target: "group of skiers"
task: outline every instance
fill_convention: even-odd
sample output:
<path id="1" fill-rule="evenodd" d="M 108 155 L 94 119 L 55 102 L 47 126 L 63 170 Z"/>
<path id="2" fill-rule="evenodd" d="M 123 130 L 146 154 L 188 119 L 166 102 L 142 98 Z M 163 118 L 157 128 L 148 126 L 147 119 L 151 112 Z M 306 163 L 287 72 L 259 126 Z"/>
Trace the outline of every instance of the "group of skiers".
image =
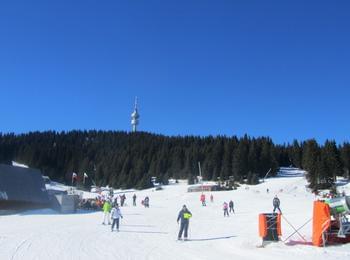
<path id="1" fill-rule="evenodd" d="M 234 204 L 232 200 L 231 199 L 229 203 L 225 202 L 224 203 L 223 205 L 224 217 L 227 216 L 229 216 L 229 213 L 234 213 Z M 206 197 L 204 193 L 203 192 L 200 196 L 200 200 L 202 204 L 202 206 L 206 206 Z M 214 201 L 214 198 L 212 193 L 210 196 L 210 200 L 213 204 Z"/>
<path id="2" fill-rule="evenodd" d="M 200 200 L 202 204 L 202 206 L 206 206 L 206 197 L 204 193 L 202 193 L 200 197 Z M 212 204 L 214 202 L 214 198 L 212 193 L 210 196 L 210 200 Z"/>
<path id="3" fill-rule="evenodd" d="M 111 225 L 111 231 L 113 231 L 115 226 L 117 231 L 119 231 L 119 228 L 120 218 L 123 218 L 118 202 L 118 197 L 115 197 L 113 204 L 111 196 L 104 201 L 102 208 L 103 212 L 103 220 L 102 225 L 107 225 L 105 224 Z M 149 207 L 149 198 L 147 195 L 143 201 L 142 199 L 142 203 L 145 207 Z M 124 193 L 123 195 L 120 195 L 120 199 L 121 205 L 125 204 L 126 197 Z M 132 198 L 133 198 L 133 206 L 136 206 L 136 199 L 137 197 L 135 193 Z"/>
<path id="4" fill-rule="evenodd" d="M 226 216 L 228 217 L 230 212 L 235 213 L 234 208 L 234 204 L 232 200 L 230 200 L 229 203 L 225 202 L 223 204 L 224 217 Z"/>
<path id="5" fill-rule="evenodd" d="M 105 224 L 111 225 L 111 231 L 113 232 L 115 226 L 117 231 L 119 231 L 120 220 L 123 216 L 120 208 L 118 202 L 111 203 L 111 199 L 107 199 L 103 205 L 103 220 L 102 225 L 107 225 Z M 178 240 L 182 240 L 182 236 L 186 240 L 188 240 L 189 221 L 192 216 L 192 214 L 184 204 L 182 208 L 178 214 L 177 221 L 178 225 L 180 222 L 180 227 L 178 235 Z M 228 204 L 226 201 L 223 204 L 224 217 L 229 216 L 229 213 L 235 213 L 234 208 L 234 203 L 231 199 Z M 280 201 L 276 194 L 273 200 L 273 214 L 277 209 L 281 215 L 282 213 L 280 207 Z M 147 195 L 143 201 L 141 202 L 145 207 L 149 207 L 149 198 Z M 203 206 L 206 206 L 205 199 L 205 195 L 201 193 L 200 200 Z M 132 198 L 133 198 L 133 206 L 136 206 L 136 199 L 137 197 L 135 193 Z M 210 199 L 213 203 L 213 195 L 211 193 Z M 125 197 L 123 201 L 125 201 Z"/>

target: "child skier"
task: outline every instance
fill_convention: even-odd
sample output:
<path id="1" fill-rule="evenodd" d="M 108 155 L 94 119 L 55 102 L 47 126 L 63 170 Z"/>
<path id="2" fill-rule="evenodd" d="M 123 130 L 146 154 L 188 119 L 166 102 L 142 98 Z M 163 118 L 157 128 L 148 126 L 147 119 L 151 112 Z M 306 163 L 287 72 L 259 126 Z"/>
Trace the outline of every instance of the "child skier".
<path id="1" fill-rule="evenodd" d="M 224 217 L 226 216 L 229 216 L 228 209 L 228 205 L 225 201 L 223 205 Z"/>
<path id="2" fill-rule="evenodd" d="M 112 209 L 111 214 L 111 218 L 113 222 L 112 223 L 111 229 L 112 233 L 115 225 L 116 225 L 116 230 L 119 231 L 119 218 L 123 218 L 121 211 L 118 205 L 119 204 L 115 204 Z"/>
<path id="3" fill-rule="evenodd" d="M 205 194 L 201 194 L 200 199 L 201 203 L 202 201 L 202 206 L 206 206 L 206 201 Z"/>

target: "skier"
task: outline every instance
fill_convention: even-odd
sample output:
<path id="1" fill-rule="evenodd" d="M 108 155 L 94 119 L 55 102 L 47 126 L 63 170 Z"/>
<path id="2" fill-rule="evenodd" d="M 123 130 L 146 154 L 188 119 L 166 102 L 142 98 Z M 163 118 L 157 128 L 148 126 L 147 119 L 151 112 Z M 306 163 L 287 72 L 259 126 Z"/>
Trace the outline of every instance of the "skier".
<path id="1" fill-rule="evenodd" d="M 210 196 L 210 200 L 212 204 L 214 199 L 212 193 Z"/>
<path id="2" fill-rule="evenodd" d="M 106 200 L 103 206 L 104 217 L 102 225 L 103 224 L 104 226 L 107 218 L 108 221 L 108 225 L 112 224 L 110 223 L 110 219 L 111 205 L 109 200 Z"/>
<path id="3" fill-rule="evenodd" d="M 206 200 L 205 202 L 206 198 L 205 200 L 205 194 L 201 194 L 200 199 L 201 203 L 202 201 L 202 206 L 206 206 Z"/>
<path id="4" fill-rule="evenodd" d="M 136 206 L 136 198 L 137 198 L 135 193 L 133 196 L 133 206 Z"/>
<path id="5" fill-rule="evenodd" d="M 228 208 L 228 204 L 225 202 L 224 201 L 223 207 L 224 213 L 224 217 L 227 216 L 229 216 Z"/>
<path id="6" fill-rule="evenodd" d="M 183 205 L 183 207 L 181 211 L 179 212 L 177 220 L 177 222 L 178 224 L 181 219 L 180 229 L 178 235 L 178 240 L 181 240 L 183 232 L 184 232 L 184 240 L 187 240 L 188 234 L 189 220 L 192 216 L 192 213 L 187 209 L 186 205 Z"/>
<path id="7" fill-rule="evenodd" d="M 149 198 L 147 195 L 144 200 L 144 204 L 145 208 L 149 208 Z"/>
<path id="8" fill-rule="evenodd" d="M 126 198 L 125 194 L 124 194 L 120 196 L 121 206 L 122 207 L 123 207 L 125 202 Z"/>
<path id="9" fill-rule="evenodd" d="M 121 211 L 118 205 L 119 204 L 114 204 L 114 205 L 111 212 L 111 218 L 113 222 L 112 223 L 111 229 L 112 233 L 115 225 L 116 225 L 116 230 L 119 231 L 119 219 L 122 218 L 123 218 Z"/>
<path id="10" fill-rule="evenodd" d="M 275 210 L 278 209 L 281 215 L 282 213 L 280 207 L 280 201 L 278 197 L 277 196 L 276 194 L 273 200 L 273 204 L 274 210 L 273 208 L 273 213 L 275 213 Z"/>
<path id="11" fill-rule="evenodd" d="M 229 213 L 231 213 L 231 210 L 234 214 L 235 213 L 234 210 L 234 204 L 232 200 L 230 200 L 229 205 Z"/>

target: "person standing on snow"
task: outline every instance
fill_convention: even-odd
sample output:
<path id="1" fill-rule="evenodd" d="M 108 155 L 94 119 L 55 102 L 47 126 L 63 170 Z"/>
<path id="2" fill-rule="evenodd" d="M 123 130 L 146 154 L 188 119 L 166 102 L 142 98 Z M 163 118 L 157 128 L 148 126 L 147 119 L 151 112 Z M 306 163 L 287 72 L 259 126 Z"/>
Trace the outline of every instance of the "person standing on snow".
<path id="1" fill-rule="evenodd" d="M 225 201 L 223 205 L 224 217 L 226 216 L 229 216 L 228 207 L 228 205 Z"/>
<path id="2" fill-rule="evenodd" d="M 210 197 L 211 204 L 212 203 L 214 202 L 213 194 L 211 194 Z"/>
<path id="3" fill-rule="evenodd" d="M 126 199 L 126 195 L 124 194 L 122 195 L 120 195 L 120 199 L 121 207 L 123 207 Z"/>
<path id="4" fill-rule="evenodd" d="M 145 208 L 149 208 L 149 198 L 147 195 L 144 200 L 144 206 Z"/>
<path id="5" fill-rule="evenodd" d="M 107 218 L 108 222 L 108 225 L 112 224 L 110 222 L 110 216 L 111 208 L 112 208 L 109 200 L 106 200 L 103 206 L 104 217 L 102 225 L 103 224 L 104 226 Z"/>
<path id="6" fill-rule="evenodd" d="M 178 232 L 178 240 L 181 240 L 183 232 L 184 232 L 184 240 L 187 240 L 188 234 L 189 220 L 192 216 L 192 213 L 187 209 L 186 205 L 183 205 L 183 207 L 181 211 L 179 212 L 177 220 L 177 222 L 178 224 L 181 219 L 179 234 Z"/>
<path id="7" fill-rule="evenodd" d="M 119 219 L 122 218 L 123 218 L 121 211 L 118 205 L 119 204 L 115 204 L 112 209 L 111 214 L 111 218 L 113 222 L 112 223 L 111 229 L 112 233 L 115 225 L 116 225 L 116 230 L 119 231 Z"/>
<path id="8" fill-rule="evenodd" d="M 234 214 L 235 213 L 234 210 L 234 204 L 232 200 L 230 200 L 229 205 L 229 213 L 231 213 L 231 210 Z"/>
<path id="9" fill-rule="evenodd" d="M 202 206 L 206 206 L 206 201 L 205 194 L 201 194 L 200 199 L 201 203 L 202 201 Z"/>
<path id="10" fill-rule="evenodd" d="M 135 193 L 133 196 L 133 206 L 136 206 L 136 198 L 137 198 Z"/>
<path id="11" fill-rule="evenodd" d="M 273 213 L 275 213 L 275 210 L 278 209 L 281 215 L 282 213 L 280 207 L 280 201 L 278 197 L 277 196 L 276 194 L 273 200 L 273 204 L 274 210 L 273 208 Z"/>

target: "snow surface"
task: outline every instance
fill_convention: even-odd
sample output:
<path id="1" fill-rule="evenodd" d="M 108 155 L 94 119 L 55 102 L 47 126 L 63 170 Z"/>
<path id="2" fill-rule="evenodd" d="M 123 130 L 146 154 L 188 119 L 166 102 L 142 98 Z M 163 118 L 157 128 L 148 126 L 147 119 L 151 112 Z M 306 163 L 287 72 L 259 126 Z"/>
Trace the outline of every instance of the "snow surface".
<path id="1" fill-rule="evenodd" d="M 287 178 L 270 178 L 260 185 L 252 186 L 244 185 L 233 191 L 212 192 L 214 199 L 213 203 L 207 202 L 207 207 L 203 207 L 199 201 L 200 193 L 187 193 L 187 185 L 181 183 L 177 185 L 163 186 L 164 190 L 156 191 L 151 189 L 136 192 L 138 205 L 133 208 L 131 197 L 133 193 L 126 193 L 128 206 L 121 208 L 124 217 L 121 223 L 121 232 L 110 232 L 110 226 L 101 224 L 103 216 L 102 212 L 87 212 L 82 211 L 77 214 L 67 214 L 61 215 L 50 209 L 29 211 L 15 215 L 0 216 L 0 259 L 121 259 L 165 259 L 169 260 L 178 259 L 184 260 L 209 259 L 277 259 L 290 260 L 301 259 L 306 260 L 337 259 L 341 260 L 350 259 L 350 244 L 322 248 L 310 246 L 312 226 L 311 222 L 299 231 L 309 243 L 305 243 L 298 235 L 292 236 L 288 241 L 272 243 L 260 249 L 256 246 L 262 243 L 258 235 L 258 214 L 272 212 L 272 200 L 275 194 L 279 196 L 284 217 L 295 227 L 300 227 L 312 217 L 312 205 L 315 198 L 306 188 L 306 180 L 302 177 L 289 177 Z M 191 241 L 183 242 L 176 240 L 179 226 L 176 221 L 177 215 L 183 204 L 187 205 L 193 215 L 191 220 L 189 233 Z M 235 202 L 235 213 L 224 219 L 222 207 L 224 201 L 228 202 L 231 198 Z M 286 239 L 294 231 L 287 222 L 282 218 L 282 240 Z M 150 196 L 150 208 L 143 208 L 139 202 L 146 196 Z M 212 193 L 206 192 L 207 199 Z"/>
<path id="2" fill-rule="evenodd" d="M 12 166 L 20 167 L 25 168 L 29 168 L 27 165 L 18 163 L 19 162 L 12 161 Z"/>

